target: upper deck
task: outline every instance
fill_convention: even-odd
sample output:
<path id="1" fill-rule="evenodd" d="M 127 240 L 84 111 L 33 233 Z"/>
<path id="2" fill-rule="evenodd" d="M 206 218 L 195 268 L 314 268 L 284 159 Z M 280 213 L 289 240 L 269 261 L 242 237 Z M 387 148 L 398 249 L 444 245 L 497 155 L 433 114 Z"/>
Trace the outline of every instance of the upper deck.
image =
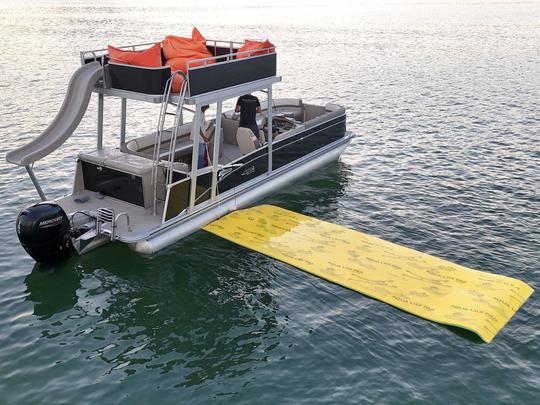
<path id="1" fill-rule="evenodd" d="M 163 66 L 157 67 L 144 67 L 110 62 L 107 48 L 80 52 L 81 64 L 97 61 L 104 67 L 104 78 L 95 85 L 94 91 L 105 95 L 156 103 L 162 103 L 167 83 L 173 76 L 178 75 L 184 78 L 187 83 L 186 95 L 184 99 L 184 104 L 193 104 L 209 102 L 251 92 L 265 88 L 274 83 L 281 81 L 281 77 L 277 76 L 277 56 L 274 46 L 256 51 L 263 54 L 251 55 L 252 51 L 238 52 L 242 43 L 232 41 L 206 40 L 206 47 L 212 56 L 201 59 L 191 59 L 186 62 L 186 72 L 172 70 L 170 66 L 165 65 L 165 61 L 162 53 Z M 160 42 L 143 43 L 118 47 L 120 49 L 134 51 L 144 50 Z M 177 102 L 179 94 L 171 94 L 171 102 Z M 246 53 L 240 58 L 236 57 L 242 53 Z"/>

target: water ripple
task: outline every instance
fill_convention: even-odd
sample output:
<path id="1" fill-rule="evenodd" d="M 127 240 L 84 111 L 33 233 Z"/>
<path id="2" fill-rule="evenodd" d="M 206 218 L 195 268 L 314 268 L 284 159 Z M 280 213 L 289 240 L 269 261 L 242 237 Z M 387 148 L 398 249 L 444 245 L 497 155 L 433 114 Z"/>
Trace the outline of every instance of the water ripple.
<path id="1" fill-rule="evenodd" d="M 21 208 L 38 198 L 24 170 L 5 164 L 4 154 L 33 137 L 49 124 L 61 104 L 68 79 L 77 66 L 78 50 L 103 47 L 109 39 L 117 45 L 158 39 L 169 33 L 185 34 L 194 22 L 212 38 L 268 37 L 279 46 L 279 70 L 285 80 L 276 89 L 277 96 L 300 96 L 312 102 L 337 102 L 348 108 L 348 129 L 357 135 L 341 160 L 266 201 L 363 231 L 467 266 L 519 278 L 538 289 L 540 254 L 540 129 L 539 8 L 537 3 L 411 2 L 333 2 L 331 12 L 324 2 L 260 4 L 244 1 L 229 4 L 179 5 L 173 1 L 162 8 L 141 0 L 127 6 L 121 2 L 34 2 L 23 6 L 10 0 L 0 3 L 0 33 L 3 39 L 0 92 L 1 121 L 0 170 L 2 261 L 0 268 L 0 392 L 5 403 L 79 403 L 114 402 L 207 403 L 211 401 L 238 403 L 353 403 L 535 403 L 540 395 L 540 306 L 536 292 L 489 346 L 469 332 L 428 322 L 202 232 L 149 258 L 139 257 L 123 246 L 113 245 L 45 271 L 31 260 L 17 242 L 13 220 Z M 94 98 L 79 128 L 63 147 L 36 165 L 35 172 L 51 197 L 68 193 L 76 152 L 94 148 L 96 105 Z M 130 103 L 128 132 L 130 136 L 152 131 L 156 124 L 146 119 L 157 110 L 140 103 Z M 119 100 L 106 100 L 105 144 L 113 145 L 118 134 Z"/>

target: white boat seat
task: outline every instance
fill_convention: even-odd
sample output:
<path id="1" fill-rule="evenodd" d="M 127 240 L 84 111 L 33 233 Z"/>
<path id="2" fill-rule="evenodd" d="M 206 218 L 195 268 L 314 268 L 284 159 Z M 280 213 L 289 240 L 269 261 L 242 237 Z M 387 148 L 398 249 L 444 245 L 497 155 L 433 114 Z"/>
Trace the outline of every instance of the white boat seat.
<path id="1" fill-rule="evenodd" d="M 239 121 L 234 119 L 227 118 L 224 113 L 221 120 L 223 131 L 223 136 L 222 136 L 224 144 L 237 145 L 236 140 L 236 136 L 237 130 L 239 126 Z"/>
<path id="2" fill-rule="evenodd" d="M 105 148 L 98 150 L 94 150 L 88 153 L 79 153 L 78 158 L 81 160 L 101 166 L 105 166 L 105 161 L 117 158 L 123 154 L 118 148 Z"/>
<path id="3" fill-rule="evenodd" d="M 239 148 L 242 155 L 245 155 L 250 153 L 258 148 L 259 144 L 257 137 L 253 134 L 252 130 L 244 127 L 239 127 L 237 131 L 236 137 Z"/>
<path id="4" fill-rule="evenodd" d="M 207 131 L 207 135 L 209 141 L 207 145 L 210 159 L 214 158 L 213 157 L 213 155 L 215 140 L 215 125 L 212 125 Z M 224 140 L 223 133 L 223 129 L 221 129 L 220 145 L 219 149 L 219 153 L 218 157 L 223 157 L 223 146 Z"/>
<path id="5" fill-rule="evenodd" d="M 157 133 L 152 134 L 129 140 L 126 144 L 127 152 L 133 152 L 136 154 L 142 154 L 152 157 Z M 178 130 L 178 135 L 176 143 L 176 154 L 183 152 L 188 151 L 192 144 L 189 140 L 192 123 L 187 123 L 180 126 Z M 170 148 L 170 142 L 172 131 L 169 129 L 163 131 L 160 152 L 160 156 L 167 154 Z"/>
<path id="6" fill-rule="evenodd" d="M 105 148 L 100 150 L 96 150 L 89 153 L 80 153 L 78 157 L 80 161 L 90 163 L 105 168 L 114 170 L 134 176 L 140 177 L 142 184 L 143 206 L 146 208 L 150 207 L 153 203 L 152 173 L 153 161 L 147 158 L 129 153 L 122 152 L 117 148 Z M 82 186 L 84 180 L 81 179 L 79 184 Z M 162 172 L 157 172 L 160 177 Z"/>
<path id="7" fill-rule="evenodd" d="M 266 144 L 266 137 L 264 131 L 260 130 L 259 131 L 259 135 L 258 137 L 259 145 L 261 145 L 261 146 Z"/>
<path id="8" fill-rule="evenodd" d="M 303 121 L 303 117 L 304 105 L 302 99 L 292 98 L 281 98 L 273 100 L 272 106 L 274 114 L 283 114 L 286 116 L 293 118 L 298 121 Z M 261 108 L 265 115 L 268 109 L 267 104 L 268 104 L 266 100 L 261 102 Z"/>
<path id="9" fill-rule="evenodd" d="M 122 152 L 117 148 L 104 148 L 106 149 L 96 150 L 89 153 L 80 153 L 78 158 L 82 161 L 91 163 L 100 166 L 139 176 L 144 176 L 152 172 L 152 167 L 153 163 L 151 159 L 127 153 Z"/>
<path id="10" fill-rule="evenodd" d="M 279 99 L 274 99 L 272 104 L 273 108 L 286 107 L 293 107 L 300 108 L 304 105 L 302 99 L 296 98 L 277 98 Z M 267 109 L 267 104 L 268 104 L 266 100 L 265 100 L 260 103 L 263 110 Z"/>
<path id="11" fill-rule="evenodd" d="M 189 164 L 182 162 L 173 162 L 173 170 L 183 172 L 189 172 L 191 167 Z"/>

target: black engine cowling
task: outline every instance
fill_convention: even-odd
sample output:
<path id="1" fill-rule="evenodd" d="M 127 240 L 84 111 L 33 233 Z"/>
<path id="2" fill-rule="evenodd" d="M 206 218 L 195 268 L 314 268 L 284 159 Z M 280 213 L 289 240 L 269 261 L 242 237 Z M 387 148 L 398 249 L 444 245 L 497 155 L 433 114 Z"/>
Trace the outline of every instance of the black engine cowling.
<path id="1" fill-rule="evenodd" d="M 41 202 L 24 209 L 18 216 L 16 225 L 17 235 L 22 246 L 33 259 L 41 263 L 52 264 L 66 259 L 72 252 L 72 247 L 70 237 L 70 224 L 67 215 L 59 205 L 51 202 Z"/>

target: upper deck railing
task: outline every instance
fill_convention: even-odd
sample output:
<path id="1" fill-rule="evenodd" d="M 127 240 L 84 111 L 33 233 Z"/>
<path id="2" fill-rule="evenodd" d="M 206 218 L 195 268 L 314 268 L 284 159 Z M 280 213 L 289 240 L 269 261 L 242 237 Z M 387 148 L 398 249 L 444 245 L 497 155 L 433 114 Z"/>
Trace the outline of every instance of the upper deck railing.
<path id="1" fill-rule="evenodd" d="M 275 47 L 238 52 L 243 42 L 216 40 L 206 40 L 206 47 L 213 56 L 186 61 L 186 75 L 188 83 L 186 98 L 188 98 L 268 78 L 276 77 L 277 69 Z M 95 50 L 81 51 L 80 56 L 82 65 L 97 60 L 105 67 L 104 81 L 95 90 L 102 93 L 155 102 L 160 102 L 167 82 L 173 72 L 170 66 L 150 67 L 144 67 L 110 62 L 108 56 L 108 50 L 104 48 Z M 145 43 L 128 45 L 117 47 L 124 50 L 143 50 L 160 42 Z M 248 55 L 238 59 L 237 56 L 243 54 Z M 124 95 L 124 91 L 131 92 Z"/>
<path id="2" fill-rule="evenodd" d="M 243 44 L 243 42 L 218 40 L 206 40 L 206 47 L 212 49 L 215 56 L 221 49 L 228 49 L 230 54 L 234 53 L 234 51 L 240 48 Z M 103 49 L 89 50 L 80 52 L 81 64 L 83 65 L 91 61 L 102 61 L 102 58 L 108 54 L 108 48 L 101 48 Z M 117 46 L 118 49 L 135 51 L 147 49 L 146 48 L 162 42 L 160 41 L 146 43 Z"/>

